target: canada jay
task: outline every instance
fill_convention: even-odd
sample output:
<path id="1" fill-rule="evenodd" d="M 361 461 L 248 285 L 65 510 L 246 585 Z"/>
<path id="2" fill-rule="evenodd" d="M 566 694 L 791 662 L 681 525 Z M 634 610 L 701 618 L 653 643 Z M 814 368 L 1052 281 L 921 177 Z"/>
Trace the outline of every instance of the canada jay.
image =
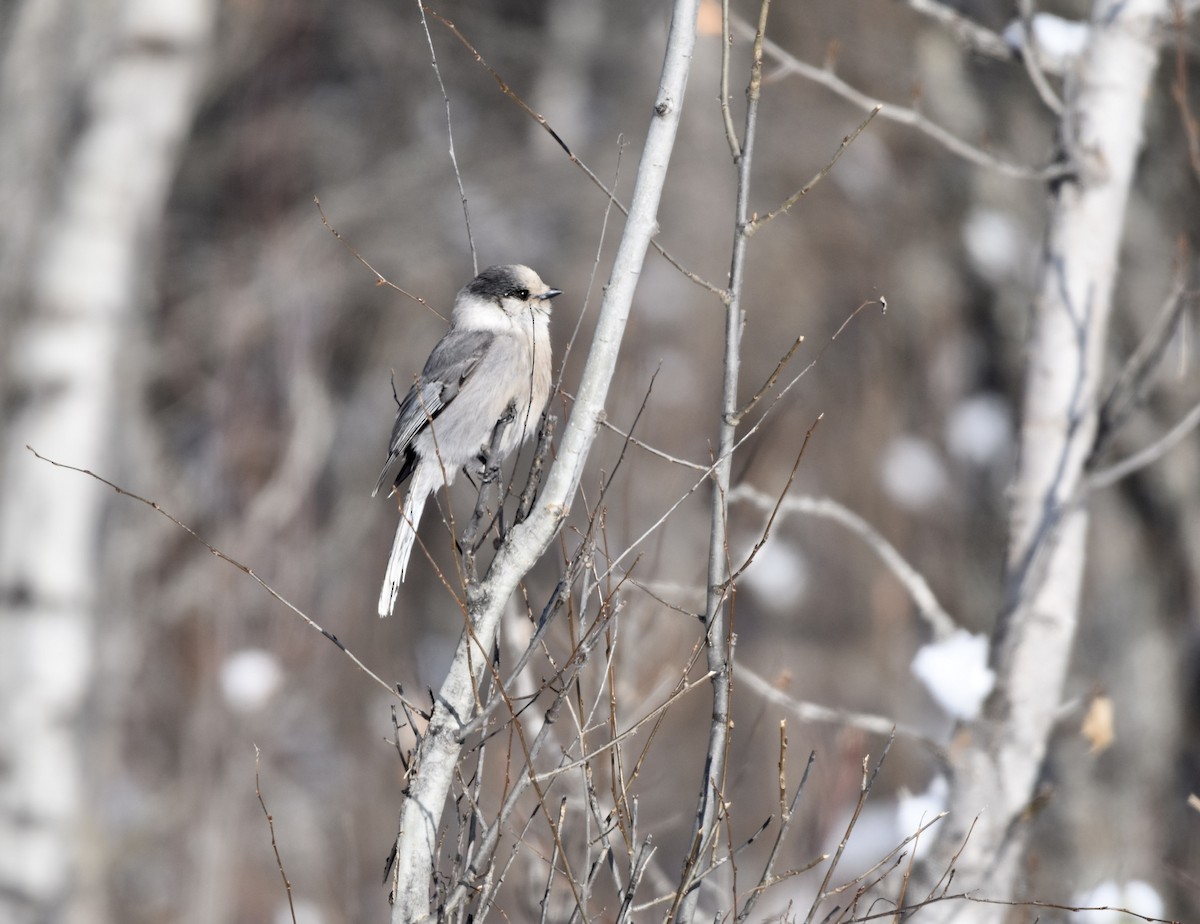
<path id="1" fill-rule="evenodd" d="M 562 293 L 546 285 L 533 270 L 520 264 L 488 267 L 457 294 L 449 328 L 431 352 L 418 379 L 399 404 L 391 436 L 388 457 L 372 496 L 388 482 L 396 462 L 401 462 L 388 496 L 412 475 L 377 605 L 381 618 L 392 613 L 400 584 L 404 580 L 418 525 L 428 495 L 453 481 L 458 469 L 481 460 L 494 441 L 501 459 L 533 433 L 550 394 L 551 352 L 549 333 L 550 300 Z"/>

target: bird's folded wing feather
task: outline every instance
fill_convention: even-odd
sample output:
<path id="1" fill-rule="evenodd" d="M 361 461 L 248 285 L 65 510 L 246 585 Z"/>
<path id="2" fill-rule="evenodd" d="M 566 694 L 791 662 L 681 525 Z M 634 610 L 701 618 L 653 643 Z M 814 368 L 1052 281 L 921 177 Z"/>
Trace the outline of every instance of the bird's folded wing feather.
<path id="1" fill-rule="evenodd" d="M 451 330 L 439 341 L 427 360 L 420 377 L 400 402 L 389 444 L 389 455 L 374 492 L 382 488 L 393 464 L 408 448 L 414 438 L 455 398 L 496 336 L 490 331 L 457 331 Z"/>

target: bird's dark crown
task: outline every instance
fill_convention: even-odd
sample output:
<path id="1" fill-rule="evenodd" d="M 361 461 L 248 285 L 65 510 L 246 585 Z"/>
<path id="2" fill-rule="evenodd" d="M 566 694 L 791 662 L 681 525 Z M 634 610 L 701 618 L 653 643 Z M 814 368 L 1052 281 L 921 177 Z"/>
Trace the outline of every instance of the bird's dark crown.
<path id="1" fill-rule="evenodd" d="M 516 267 L 505 265 L 489 267 L 480 272 L 467 287 L 467 291 L 471 294 L 484 299 L 493 300 L 524 292 L 524 298 L 528 297 L 528 283 L 517 275 Z"/>
<path id="2" fill-rule="evenodd" d="M 467 292 L 481 299 L 492 301 L 508 298 L 528 301 L 531 290 L 545 288 L 545 283 L 527 266 L 513 265 L 489 266 L 471 281 L 467 287 Z"/>

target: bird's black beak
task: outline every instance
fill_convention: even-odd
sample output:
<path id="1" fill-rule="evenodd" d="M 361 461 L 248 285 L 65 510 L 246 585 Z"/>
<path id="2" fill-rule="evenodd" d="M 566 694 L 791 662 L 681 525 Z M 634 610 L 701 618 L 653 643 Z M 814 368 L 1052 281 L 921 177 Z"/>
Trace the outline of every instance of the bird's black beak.
<path id="1" fill-rule="evenodd" d="M 537 297 L 542 300 L 550 300 L 564 293 L 560 290 L 551 288 Z"/>

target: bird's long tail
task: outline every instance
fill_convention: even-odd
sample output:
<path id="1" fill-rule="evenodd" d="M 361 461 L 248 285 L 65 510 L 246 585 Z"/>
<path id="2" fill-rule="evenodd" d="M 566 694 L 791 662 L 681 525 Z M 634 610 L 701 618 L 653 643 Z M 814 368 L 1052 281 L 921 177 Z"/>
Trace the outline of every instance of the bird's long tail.
<path id="1" fill-rule="evenodd" d="M 429 472 L 430 466 L 419 464 L 415 473 L 405 500 L 386 569 L 378 603 L 379 617 L 386 617 L 392 613 L 398 593 L 400 583 L 404 581 L 411 552 L 417 536 L 416 532 L 428 495 L 436 488 L 436 482 L 430 483 Z"/>

